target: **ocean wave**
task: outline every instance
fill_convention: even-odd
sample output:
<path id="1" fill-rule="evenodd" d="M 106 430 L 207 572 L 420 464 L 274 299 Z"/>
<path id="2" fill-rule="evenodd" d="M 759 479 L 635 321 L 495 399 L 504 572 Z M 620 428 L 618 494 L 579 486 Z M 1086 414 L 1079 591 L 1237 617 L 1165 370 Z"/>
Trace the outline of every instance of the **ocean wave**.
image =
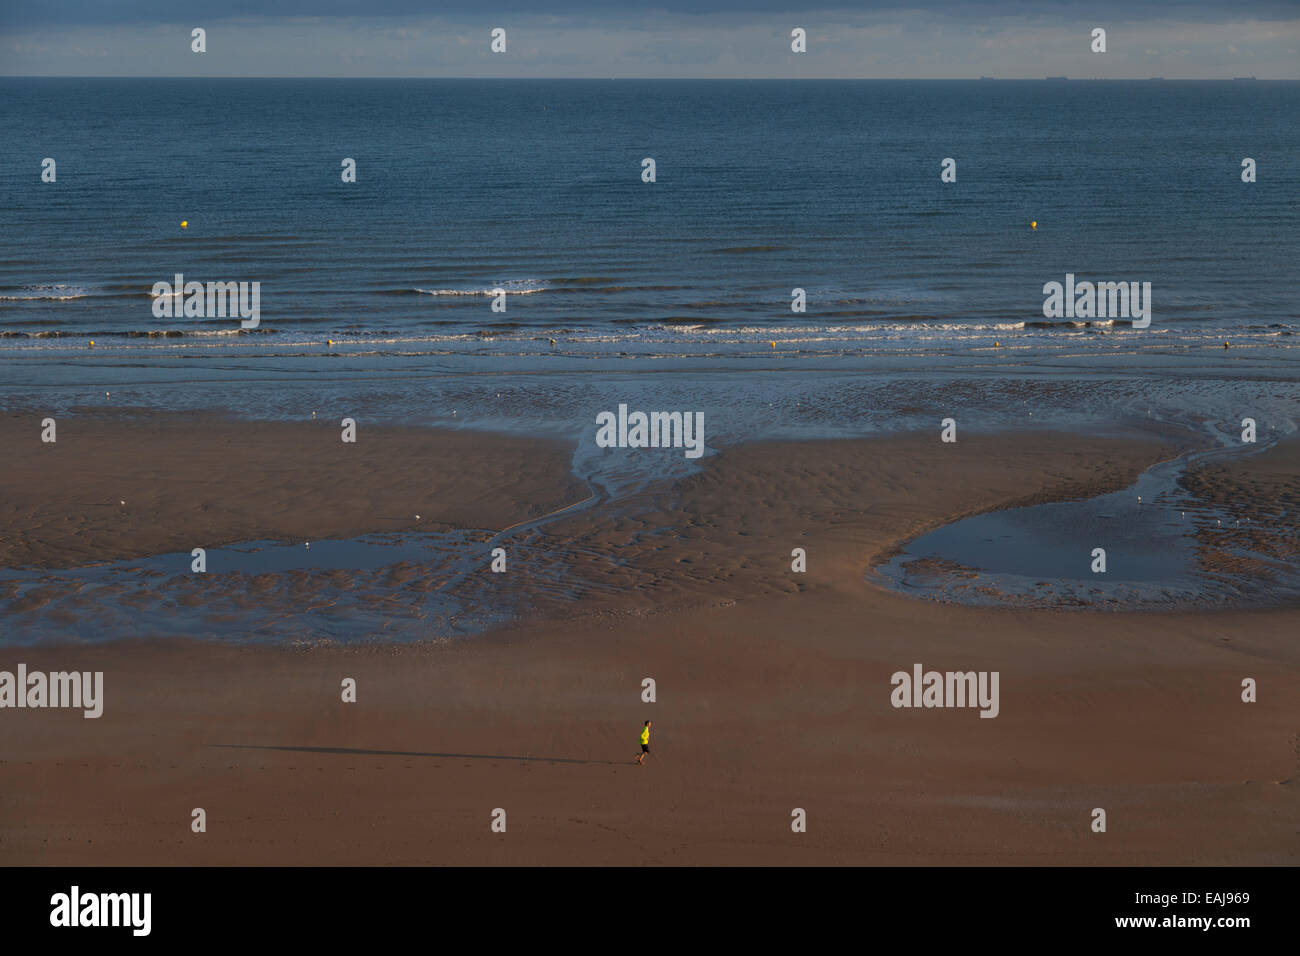
<path id="1" fill-rule="evenodd" d="M 193 338 L 275 334 L 277 330 L 266 328 L 243 329 L 245 328 L 233 328 L 180 330 L 176 329 L 120 330 L 104 331 L 71 331 L 65 330 L 27 331 L 5 330 L 0 332 L 0 338 L 37 339 L 56 339 L 69 338 L 73 339 L 156 338 L 177 338 L 184 337 Z"/>
<path id="2" fill-rule="evenodd" d="M 438 296 L 495 296 L 500 291 L 507 295 L 520 295 L 531 294 L 548 291 L 549 286 L 532 281 L 522 280 L 514 280 L 486 288 L 460 289 L 426 289 L 418 287 L 410 291 L 419 294 Z"/>
<path id="3" fill-rule="evenodd" d="M 1132 321 L 1120 319 L 1062 320 L 1044 320 L 1029 320 L 1023 323 L 1024 328 L 1040 329 L 1055 328 L 1077 329 L 1099 327 L 1103 328 L 1128 326 L 1132 326 Z"/>
<path id="4" fill-rule="evenodd" d="M 94 296 L 98 293 L 90 287 L 64 284 L 53 284 L 51 285 L 33 285 L 0 292 L 0 300 L 7 301 L 59 301 L 76 299 Z"/>
<path id="5" fill-rule="evenodd" d="M 728 334 L 766 336 L 779 339 L 785 336 L 796 335 L 862 334 L 870 335 L 886 331 L 958 332 L 1016 331 L 1025 327 L 1026 323 L 1022 321 L 995 323 L 908 322 L 902 323 L 896 320 L 892 322 L 884 321 L 863 325 L 802 326 L 744 326 L 725 328 L 700 328 L 701 333 L 709 335 L 721 335 Z M 675 330 L 679 327 L 664 327 L 665 332 Z"/>

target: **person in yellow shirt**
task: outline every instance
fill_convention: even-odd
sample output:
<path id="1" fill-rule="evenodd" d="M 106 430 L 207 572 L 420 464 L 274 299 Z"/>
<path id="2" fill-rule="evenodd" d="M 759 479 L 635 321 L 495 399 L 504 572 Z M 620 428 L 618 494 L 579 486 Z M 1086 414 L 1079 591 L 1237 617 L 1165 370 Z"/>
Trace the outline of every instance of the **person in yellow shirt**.
<path id="1" fill-rule="evenodd" d="M 649 753 L 649 740 L 651 725 L 651 720 L 646 720 L 640 735 L 641 753 L 637 755 L 636 761 L 639 765 L 643 765 L 645 758 Z"/>

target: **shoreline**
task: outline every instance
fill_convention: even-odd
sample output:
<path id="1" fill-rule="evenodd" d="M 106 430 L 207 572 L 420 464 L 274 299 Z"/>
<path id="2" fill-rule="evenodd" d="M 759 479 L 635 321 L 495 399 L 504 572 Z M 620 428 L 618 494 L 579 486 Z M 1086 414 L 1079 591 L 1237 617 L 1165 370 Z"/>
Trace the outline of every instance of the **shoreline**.
<path id="1" fill-rule="evenodd" d="M 0 436 L 20 448 L 1 488 L 9 505 L 0 514 L 0 554 L 43 554 L 80 562 L 67 569 L 31 566 L 0 572 L 0 607 L 26 615 L 14 621 L 20 644 L 57 642 L 59 621 L 89 621 L 105 600 L 143 613 L 97 618 L 103 637 L 84 629 L 63 640 L 122 639 L 129 627 L 146 636 L 167 637 L 177 609 L 219 623 L 211 633 L 189 626 L 196 639 L 231 639 L 236 621 L 258 611 L 295 624 L 293 630 L 268 630 L 251 639 L 316 644 L 340 639 L 419 641 L 422 620 L 434 626 L 424 637 L 459 637 L 565 613 L 582 602 L 639 604 L 647 588 L 686 604 L 754 573 L 723 521 L 707 529 L 714 562 L 736 571 L 707 578 L 659 561 L 665 529 L 698 526 L 698 513 L 730 510 L 727 474 L 762 474 L 772 462 L 805 455 L 831 470 L 870 465 L 877 453 L 902 452 L 941 470 L 968 459 L 968 449 L 1019 451 L 1014 461 L 1032 471 L 1057 454 L 1049 483 L 1024 485 L 1005 470 L 999 488 L 964 507 L 935 508 L 925 519 L 892 525 L 842 557 L 861 565 L 863 579 L 872 587 L 899 592 L 878 570 L 922 537 L 972 518 L 1114 494 L 1159 466 L 1206 454 L 1207 438 L 1171 424 L 1115 429 L 1088 437 L 1043 430 L 967 434 L 959 444 L 941 445 L 935 435 L 911 432 L 858 439 L 764 440 L 717 447 L 695 470 L 675 478 L 644 478 L 617 492 L 573 471 L 576 446 L 555 439 L 404 426 L 361 425 L 364 446 L 339 443 L 336 428 L 315 420 L 299 424 L 176 415 L 101 415 L 63 422 L 63 446 L 39 446 L 20 415 L 0 420 Z M 1201 541 L 1204 562 L 1240 576 L 1254 570 L 1245 558 L 1220 556 L 1238 540 Z M 129 489 L 131 507 L 87 500 L 89 488 Z M 509 575 L 485 574 L 488 556 L 504 548 L 516 564 Z M 774 470 L 769 481 L 798 495 L 815 481 Z M 1265 552 L 1287 546 L 1297 532 L 1271 537 L 1257 529 L 1250 543 Z M 198 541 L 217 575 L 194 575 L 187 547 Z M 338 611 L 317 633 L 299 610 L 305 604 Z M 270 471 L 274 487 L 249 495 L 240 477 Z M 1285 507 L 1285 460 L 1264 509 Z M 745 492 L 760 499 L 771 494 L 764 482 L 745 478 Z M 780 566 L 768 566 L 756 589 L 770 591 Z M 1247 454 L 1252 458 L 1297 446 L 1285 441 Z M 46 533 L 52 525 L 62 532 L 39 546 L 28 529 Z M 1250 470 L 1245 458 L 1213 466 Z M 1118 605 L 1107 612 L 1149 611 L 1150 607 Z M 967 603 L 917 593 L 915 600 Z M 610 536 L 611 520 L 630 533 Z M 1296 603 L 1279 593 L 1277 607 Z M 1176 600 L 1174 610 L 1196 606 Z"/>

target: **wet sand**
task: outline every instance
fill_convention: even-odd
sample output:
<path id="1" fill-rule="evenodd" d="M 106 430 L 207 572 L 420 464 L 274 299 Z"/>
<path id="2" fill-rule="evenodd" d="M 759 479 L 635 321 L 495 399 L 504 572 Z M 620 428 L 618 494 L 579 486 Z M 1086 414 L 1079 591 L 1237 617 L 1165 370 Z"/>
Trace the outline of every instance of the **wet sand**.
<path id="1" fill-rule="evenodd" d="M 569 474 L 570 448 L 560 442 L 525 442 L 482 433 L 386 427 L 358 420 L 355 444 L 341 441 L 342 429 L 335 421 L 243 423 L 212 415 L 106 414 L 69 416 L 57 421 L 57 442 L 42 443 L 40 416 L 8 414 L 0 418 L 0 438 L 7 456 L 0 482 L 0 567 L 64 567 L 262 539 L 298 541 L 417 529 L 500 528 L 557 509 L 588 496 L 588 489 Z"/>
<path id="2" fill-rule="evenodd" d="M 1184 488 L 1199 498 L 1212 503 L 1230 517 L 1231 521 L 1204 527 L 1198 531 L 1198 553 L 1204 567 L 1211 572 L 1237 573 L 1249 572 L 1268 582 L 1275 573 L 1269 562 L 1300 563 L 1300 438 L 1291 437 L 1247 460 L 1209 465 L 1187 474 L 1182 483 Z"/>
<path id="3" fill-rule="evenodd" d="M 179 641 L 4 648 L 0 669 L 105 671 L 105 715 L 94 721 L 68 710 L 2 710 L 7 737 L 0 769 L 0 858 L 14 864 L 1295 864 L 1299 855 L 1300 609 L 1130 613 L 973 608 L 917 602 L 872 584 L 869 567 L 901 540 L 960 516 L 1010 504 L 1114 490 L 1175 450 L 1169 440 L 1037 434 L 964 437 L 954 446 L 930 436 L 738 446 L 707 460 L 701 474 L 624 502 L 567 516 L 528 533 L 523 543 L 569 556 L 571 593 L 536 592 L 536 613 L 506 629 L 456 642 L 295 649 Z M 262 473 L 271 507 L 231 498 L 202 514 L 208 536 L 232 541 L 275 536 L 281 528 L 317 538 L 387 528 L 365 514 L 399 514 L 391 495 L 459 487 L 482 494 L 470 508 L 442 490 L 438 521 L 504 528 L 518 515 L 542 515 L 586 493 L 564 473 L 564 450 L 528 439 L 424 435 L 430 454 L 395 454 L 346 475 L 361 503 L 342 510 L 307 507 L 312 492 L 338 485 L 294 465 L 314 447 L 313 426 L 241 426 L 220 449 L 226 479 Z M 53 494 L 104 493 L 92 476 L 131 469 L 144 496 L 175 467 L 202 469 L 202 433 L 116 423 L 98 433 L 99 453 L 59 435 L 71 476 L 30 460 L 6 472 L 4 541 L 13 555 L 89 555 L 104 547 L 145 554 L 184 536 L 144 520 L 125 532 L 88 506 L 76 514 L 77 533 L 45 539 L 57 515 L 23 516 Z M 996 670 L 1001 674 L 1000 716 L 982 720 L 975 709 L 893 709 L 890 675 L 918 663 L 935 670 Z M 631 763 L 643 719 L 656 721 L 648 766 Z M 478 481 L 491 454 L 519 464 L 488 488 Z M 159 489 L 157 513 L 185 519 L 185 509 Z M 321 468 L 333 460 L 334 426 L 320 436 Z M 461 460 L 436 451 L 459 437 L 472 441 Z M 808 573 L 790 572 L 792 548 L 807 549 Z M 1259 702 L 1240 701 L 1242 678 L 1258 681 Z M 190 832 L 192 808 L 207 810 L 207 833 Z M 339 700 L 343 677 L 357 680 L 357 703 Z M 1092 808 L 1107 809 L 1107 833 L 1091 832 Z M 807 833 L 791 833 L 792 809 L 807 810 Z M 493 809 L 507 810 L 507 833 L 490 832 Z M 656 680 L 657 702 L 640 701 L 642 678 Z M 42 541 L 15 544 L 14 535 L 35 530 Z"/>

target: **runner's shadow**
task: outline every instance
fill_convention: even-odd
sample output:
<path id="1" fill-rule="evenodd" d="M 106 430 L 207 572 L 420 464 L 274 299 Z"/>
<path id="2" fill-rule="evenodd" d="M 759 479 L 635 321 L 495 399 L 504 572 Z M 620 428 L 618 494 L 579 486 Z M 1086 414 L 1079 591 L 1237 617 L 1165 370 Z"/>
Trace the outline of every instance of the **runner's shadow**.
<path id="1" fill-rule="evenodd" d="M 331 747 L 249 745 L 208 745 L 215 748 L 260 750 L 326 754 L 422 757 L 460 759 L 503 760 L 555 763 L 577 764 L 616 765 L 615 761 L 583 760 L 579 759 L 510 755 L 497 755 L 400 751 Z"/>

